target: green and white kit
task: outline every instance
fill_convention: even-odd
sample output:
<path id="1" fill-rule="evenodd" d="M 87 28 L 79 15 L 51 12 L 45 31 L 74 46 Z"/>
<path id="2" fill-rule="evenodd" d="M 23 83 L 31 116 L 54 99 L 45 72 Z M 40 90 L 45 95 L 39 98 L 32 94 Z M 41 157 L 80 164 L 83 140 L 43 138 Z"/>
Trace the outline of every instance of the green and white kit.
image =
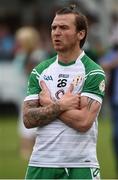
<path id="1" fill-rule="evenodd" d="M 96 118 L 92 126 L 86 133 L 82 133 L 71 128 L 63 123 L 61 120 L 57 119 L 49 124 L 43 127 L 37 127 L 37 136 L 34 148 L 33 147 L 33 152 L 30 159 L 29 166 L 40 167 L 84 167 L 90 167 L 99 168 L 99 165 L 96 154 L 97 129 L 98 123 Z M 89 58 L 83 51 L 76 61 L 69 64 L 65 64 L 59 61 L 57 56 L 50 59 L 46 60 L 41 63 L 35 68 L 33 70 L 30 76 L 28 84 L 27 96 L 24 101 L 38 99 L 39 92 L 41 91 L 40 82 L 43 79 L 51 92 L 51 96 L 56 99 L 60 99 L 73 81 L 74 87 L 73 93 L 81 92 L 81 96 L 86 96 L 96 100 L 101 103 L 104 96 L 105 84 L 105 76 L 104 72 L 101 67 Z"/>

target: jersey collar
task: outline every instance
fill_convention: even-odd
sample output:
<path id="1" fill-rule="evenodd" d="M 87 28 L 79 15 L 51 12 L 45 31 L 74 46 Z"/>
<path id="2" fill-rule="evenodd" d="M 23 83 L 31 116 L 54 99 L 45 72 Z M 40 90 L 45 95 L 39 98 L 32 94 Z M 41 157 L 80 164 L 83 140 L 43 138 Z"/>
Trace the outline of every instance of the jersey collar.
<path id="1" fill-rule="evenodd" d="M 82 52 L 78 57 L 76 61 L 71 61 L 73 62 L 67 63 L 67 64 L 58 60 L 58 54 L 56 60 L 58 64 L 62 65 L 63 66 L 68 66 L 76 63 L 77 61 L 82 59 L 85 54 L 84 49 Z"/>

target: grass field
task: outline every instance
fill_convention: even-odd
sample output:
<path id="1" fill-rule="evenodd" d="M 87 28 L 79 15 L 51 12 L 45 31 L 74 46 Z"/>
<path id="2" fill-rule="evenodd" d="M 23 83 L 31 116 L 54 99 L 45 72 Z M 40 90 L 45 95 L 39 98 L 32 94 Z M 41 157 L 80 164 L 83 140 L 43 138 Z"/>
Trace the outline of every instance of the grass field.
<path id="1" fill-rule="evenodd" d="M 22 160 L 19 155 L 19 140 L 17 132 L 17 118 L 15 117 L 0 117 L 0 179 L 23 179 L 26 170 L 27 164 L 28 162 Z M 99 124 L 99 129 L 98 148 L 98 156 L 101 167 L 101 173 L 102 179 L 115 179 L 116 175 L 115 174 L 115 164 L 112 147 L 111 130 L 111 125 L 109 120 L 104 120 L 100 119 Z"/>

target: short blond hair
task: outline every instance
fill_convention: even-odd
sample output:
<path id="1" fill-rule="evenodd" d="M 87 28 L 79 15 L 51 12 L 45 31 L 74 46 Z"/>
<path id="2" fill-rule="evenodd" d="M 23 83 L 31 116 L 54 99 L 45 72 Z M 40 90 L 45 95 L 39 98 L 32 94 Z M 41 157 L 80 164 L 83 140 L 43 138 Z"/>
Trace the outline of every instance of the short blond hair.
<path id="1" fill-rule="evenodd" d="M 22 27 L 16 31 L 15 37 L 17 42 L 20 43 L 20 44 L 22 47 L 23 48 L 26 50 L 31 50 L 35 48 L 40 42 L 40 35 L 38 31 L 33 27 Z"/>

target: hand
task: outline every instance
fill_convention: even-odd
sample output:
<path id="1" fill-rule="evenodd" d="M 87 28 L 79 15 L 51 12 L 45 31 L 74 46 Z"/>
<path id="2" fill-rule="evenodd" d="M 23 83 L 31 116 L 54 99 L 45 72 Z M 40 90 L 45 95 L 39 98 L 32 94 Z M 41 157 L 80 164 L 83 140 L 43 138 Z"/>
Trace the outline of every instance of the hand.
<path id="1" fill-rule="evenodd" d="M 60 105 L 61 109 L 65 111 L 66 110 L 76 109 L 80 109 L 81 107 L 81 95 L 79 94 L 74 94 L 72 93 L 74 88 L 73 84 L 72 83 L 66 92 L 58 102 Z"/>
<path id="2" fill-rule="evenodd" d="M 82 108 L 81 95 L 79 92 L 78 97 L 78 109 L 80 110 Z"/>
<path id="3" fill-rule="evenodd" d="M 40 83 L 42 91 L 39 93 L 39 97 L 40 105 L 42 106 L 46 106 L 54 102 L 53 101 L 51 98 L 51 94 L 50 91 L 47 86 L 45 82 L 43 81 L 40 82 Z"/>

